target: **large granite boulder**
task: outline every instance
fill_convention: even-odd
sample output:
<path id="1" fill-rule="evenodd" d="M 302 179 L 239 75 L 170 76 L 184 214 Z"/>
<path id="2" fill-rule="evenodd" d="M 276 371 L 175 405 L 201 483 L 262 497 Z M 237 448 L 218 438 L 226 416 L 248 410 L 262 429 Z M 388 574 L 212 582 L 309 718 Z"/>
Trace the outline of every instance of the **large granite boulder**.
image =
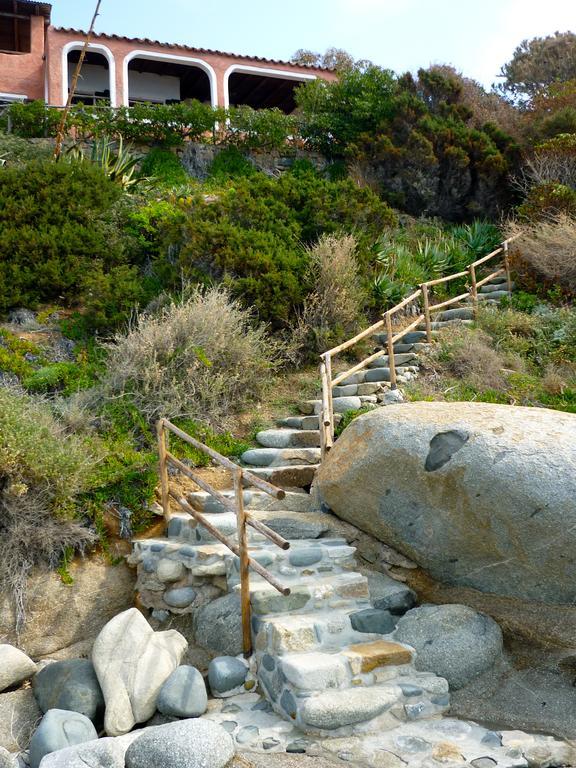
<path id="1" fill-rule="evenodd" d="M 179 665 L 188 645 L 186 640 L 179 632 L 172 630 L 155 633 L 138 609 L 133 608 L 118 615 L 104 627 L 95 641 L 92 653 L 92 660 L 104 697 L 106 707 L 104 725 L 108 736 L 117 736 L 129 732 L 135 724 L 145 722 L 153 716 L 159 692 L 165 682 Z"/>
<path id="2" fill-rule="evenodd" d="M 499 595 L 551 604 L 573 604 L 576 598 L 576 415 L 542 409 L 475 403 L 418 403 L 376 410 L 354 420 L 344 432 L 318 472 L 317 483 L 322 499 L 338 516 L 392 546 L 420 565 L 437 581 Z"/>
<path id="3" fill-rule="evenodd" d="M 94 639 L 105 624 L 117 614 L 134 604 L 135 574 L 124 564 L 113 566 L 103 556 L 95 555 L 88 557 L 75 559 L 69 569 L 74 582 L 72 586 L 64 584 L 57 573 L 38 570 L 32 573 L 27 584 L 26 622 L 17 633 L 15 603 L 8 591 L 0 595 L 0 642 L 16 645 L 30 657 L 37 660 L 44 657 L 51 657 L 76 644 Z M 76 648 L 68 658 L 79 655 Z"/>

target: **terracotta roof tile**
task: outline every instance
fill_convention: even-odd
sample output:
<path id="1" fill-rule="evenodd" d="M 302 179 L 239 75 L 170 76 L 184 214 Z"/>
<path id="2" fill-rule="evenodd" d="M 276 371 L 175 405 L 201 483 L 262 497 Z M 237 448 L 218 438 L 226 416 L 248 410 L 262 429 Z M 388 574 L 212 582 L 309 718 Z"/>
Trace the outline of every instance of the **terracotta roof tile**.
<path id="1" fill-rule="evenodd" d="M 115 34 L 99 33 L 95 33 L 92 38 L 104 38 L 124 41 L 173 49 L 181 49 L 200 54 L 208 54 L 225 56 L 237 59 L 250 60 L 265 63 L 321 71 L 334 71 L 330 68 L 320 67 L 306 64 L 296 64 L 287 61 L 256 56 L 226 52 L 212 49 L 199 48 L 181 44 L 163 42 L 146 38 L 132 38 Z M 70 33 L 80 36 L 86 36 L 87 32 L 75 28 L 59 27 L 52 27 L 56 31 Z"/>

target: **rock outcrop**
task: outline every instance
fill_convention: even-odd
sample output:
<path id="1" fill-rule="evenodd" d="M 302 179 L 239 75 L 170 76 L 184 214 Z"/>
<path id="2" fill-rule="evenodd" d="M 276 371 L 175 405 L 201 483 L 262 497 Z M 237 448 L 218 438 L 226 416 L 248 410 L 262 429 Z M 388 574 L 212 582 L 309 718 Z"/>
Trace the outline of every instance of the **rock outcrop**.
<path id="1" fill-rule="evenodd" d="M 549 410 L 474 403 L 433 403 L 423 402 L 376 410 L 356 419 L 345 431 L 318 472 L 317 481 L 322 500 L 340 517 L 399 550 L 424 568 L 435 580 L 452 586 L 471 587 L 481 592 L 552 605 L 568 605 L 576 601 L 576 582 L 573 577 L 576 561 L 576 416 Z"/>

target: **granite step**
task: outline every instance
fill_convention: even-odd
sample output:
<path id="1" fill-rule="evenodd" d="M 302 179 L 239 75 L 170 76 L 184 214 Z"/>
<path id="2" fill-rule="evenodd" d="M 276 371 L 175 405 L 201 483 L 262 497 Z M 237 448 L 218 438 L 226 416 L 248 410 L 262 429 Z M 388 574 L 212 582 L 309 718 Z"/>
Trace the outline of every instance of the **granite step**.
<path id="1" fill-rule="evenodd" d="M 314 430 L 307 430 L 284 428 L 280 429 L 268 429 L 257 433 L 256 438 L 256 442 L 262 446 L 268 448 L 284 448 L 295 447 L 299 448 L 320 447 L 320 433 L 318 429 Z"/>
<path id="2" fill-rule="evenodd" d="M 333 408 L 335 414 L 342 414 L 350 410 L 356 410 L 362 407 L 362 403 L 359 396 L 335 396 L 333 399 Z M 318 415 L 322 407 L 322 401 L 319 399 L 303 401 L 298 405 L 300 411 L 304 414 L 311 414 Z M 349 383 L 355 384 L 358 382 L 354 381 Z"/>
<path id="3" fill-rule="evenodd" d="M 310 415 L 308 416 L 294 416 L 281 419 L 276 421 L 277 426 L 281 428 L 287 428 L 297 430 L 319 430 L 319 415 Z M 337 425 L 342 418 L 341 414 L 334 414 L 334 420 Z"/>
<path id="4" fill-rule="evenodd" d="M 483 294 L 488 293 L 501 292 L 503 291 L 507 293 L 507 287 L 505 290 L 503 287 L 506 283 L 506 277 L 499 283 L 488 283 L 480 287 L 479 292 Z M 515 284 L 513 281 L 511 284 L 511 289 L 514 290 L 515 288 Z"/>
<path id="5" fill-rule="evenodd" d="M 418 355 L 413 352 L 407 352 L 405 353 L 399 353 L 394 355 L 396 365 L 399 366 L 414 364 L 418 363 Z M 387 368 L 389 363 L 389 358 L 387 354 L 385 354 L 369 363 L 368 368 Z"/>
<path id="6" fill-rule="evenodd" d="M 361 609 L 370 607 L 367 578 L 356 572 L 332 574 L 301 579 L 299 584 L 291 587 L 291 594 L 287 596 L 282 595 L 270 584 L 264 583 L 252 592 L 251 597 L 252 611 L 255 616 L 266 616 L 276 614 L 289 614 L 319 610 Z"/>
<path id="7" fill-rule="evenodd" d="M 478 297 L 480 301 L 499 301 L 504 298 L 510 298 L 512 294 L 505 290 L 495 290 L 490 292 L 479 292 Z"/>
<path id="8" fill-rule="evenodd" d="M 456 318 L 443 321 L 432 321 L 430 325 L 432 331 L 436 331 L 451 327 L 472 326 L 474 325 L 474 321 L 469 319 L 461 319 Z M 424 322 L 421 327 L 425 328 Z"/>
<path id="9" fill-rule="evenodd" d="M 269 447 L 267 448 L 261 448 L 251 449 L 243 453 L 240 460 L 246 465 L 258 467 L 283 467 L 307 465 L 316 465 L 320 460 L 320 448 L 275 448 Z"/>
<path id="10" fill-rule="evenodd" d="M 418 330 L 409 332 L 400 340 L 404 344 L 410 344 L 426 342 L 426 333 Z M 386 345 L 388 336 L 387 333 L 374 334 L 376 335 L 374 337 L 379 344 Z M 393 331 L 394 336 L 400 331 Z"/>
<path id="11" fill-rule="evenodd" d="M 313 508 L 313 503 L 310 495 L 304 492 L 296 492 L 286 491 L 284 499 L 277 499 L 263 491 L 252 488 L 243 490 L 244 509 L 253 510 L 282 511 L 307 512 Z M 194 509 L 207 513 L 223 513 L 229 511 L 222 503 L 211 495 L 203 491 L 188 493 L 187 498 Z M 221 490 L 220 493 L 231 501 L 235 499 L 235 492 L 231 490 Z"/>
<path id="12" fill-rule="evenodd" d="M 319 464 L 305 464 L 285 466 L 270 466 L 262 467 L 250 466 L 249 469 L 251 473 L 281 488 L 301 488 L 308 489 L 312 484 L 316 471 L 319 466 Z"/>
<path id="13" fill-rule="evenodd" d="M 457 319 L 462 320 L 474 320 L 474 315 L 473 310 L 469 307 L 456 307 L 440 312 L 435 318 L 436 321 L 444 321 Z"/>

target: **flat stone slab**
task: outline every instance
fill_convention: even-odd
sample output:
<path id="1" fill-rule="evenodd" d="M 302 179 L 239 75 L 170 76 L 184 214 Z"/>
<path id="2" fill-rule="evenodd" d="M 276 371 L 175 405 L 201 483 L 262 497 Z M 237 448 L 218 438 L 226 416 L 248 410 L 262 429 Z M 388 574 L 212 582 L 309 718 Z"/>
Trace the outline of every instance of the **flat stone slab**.
<path id="1" fill-rule="evenodd" d="M 246 464 L 261 467 L 278 466 L 297 466 L 305 464 L 317 464 L 320 460 L 320 448 L 259 448 L 257 449 L 251 449 L 242 454 L 241 460 Z"/>
<path id="2" fill-rule="evenodd" d="M 352 645 L 347 648 L 343 652 L 348 658 L 355 674 L 369 672 L 378 667 L 395 665 L 396 666 L 412 663 L 412 652 L 406 647 L 397 643 L 382 640 L 368 643 L 363 643 Z"/>
<path id="3" fill-rule="evenodd" d="M 296 447 L 300 448 L 319 447 L 320 443 L 320 435 L 318 430 L 288 429 L 269 429 L 257 433 L 256 437 L 256 441 L 264 447 L 275 448 L 281 448 Z"/>
<path id="4" fill-rule="evenodd" d="M 371 720 L 381 714 L 395 704 L 398 698 L 395 692 L 388 688 L 375 688 L 349 689 L 323 693 L 306 699 L 300 710 L 300 717 L 307 726 L 322 730 L 335 730 L 339 728 Z"/>

